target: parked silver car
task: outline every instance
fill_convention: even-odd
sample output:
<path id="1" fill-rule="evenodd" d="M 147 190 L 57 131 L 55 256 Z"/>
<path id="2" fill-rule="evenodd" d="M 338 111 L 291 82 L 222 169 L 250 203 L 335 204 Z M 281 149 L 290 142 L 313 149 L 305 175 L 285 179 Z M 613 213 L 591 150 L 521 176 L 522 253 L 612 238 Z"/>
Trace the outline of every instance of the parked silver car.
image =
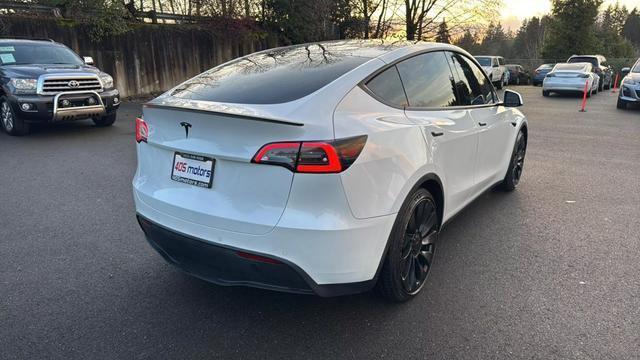
<path id="1" fill-rule="evenodd" d="M 549 96 L 551 92 L 558 93 L 583 93 L 586 85 L 587 89 L 587 96 L 589 97 L 594 93 L 598 93 L 599 83 L 599 76 L 594 72 L 591 63 L 562 63 L 556 64 L 552 71 L 547 74 L 543 82 L 543 96 Z"/>
<path id="2" fill-rule="evenodd" d="M 640 103 L 640 59 L 638 59 L 634 65 L 630 68 L 623 68 L 622 71 L 624 73 L 628 73 L 623 79 L 621 85 L 618 98 L 617 105 L 618 109 L 626 109 L 628 104 L 633 103 Z"/>

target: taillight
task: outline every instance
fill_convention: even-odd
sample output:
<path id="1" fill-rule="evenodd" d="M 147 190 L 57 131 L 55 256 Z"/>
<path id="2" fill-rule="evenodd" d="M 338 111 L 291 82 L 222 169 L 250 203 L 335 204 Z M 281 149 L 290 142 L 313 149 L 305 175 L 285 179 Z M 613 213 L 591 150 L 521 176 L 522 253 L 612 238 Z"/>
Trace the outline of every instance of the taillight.
<path id="1" fill-rule="evenodd" d="M 253 163 L 283 166 L 294 172 L 303 173 L 338 173 L 343 171 L 350 167 L 360 154 L 366 142 L 367 135 L 331 141 L 289 142 L 270 143 L 264 146 L 256 153 L 252 160 Z"/>
<path id="2" fill-rule="evenodd" d="M 136 118 L 135 129 L 136 142 L 138 143 L 143 142 L 147 142 L 148 134 L 149 134 L 148 127 L 145 121 L 141 118 Z"/>

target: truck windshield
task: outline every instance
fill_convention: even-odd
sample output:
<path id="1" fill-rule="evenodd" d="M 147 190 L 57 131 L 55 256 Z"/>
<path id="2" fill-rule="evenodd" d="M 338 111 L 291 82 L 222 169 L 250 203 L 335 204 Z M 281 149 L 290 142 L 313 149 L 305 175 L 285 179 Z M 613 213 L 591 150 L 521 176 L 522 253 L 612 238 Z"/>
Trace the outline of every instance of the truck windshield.
<path id="1" fill-rule="evenodd" d="M 489 57 L 476 57 L 476 59 L 481 66 L 491 66 L 491 58 Z"/>
<path id="2" fill-rule="evenodd" d="M 0 43 L 0 64 L 5 65 L 45 64 L 57 64 L 82 65 L 83 61 L 76 54 L 66 47 L 54 44 L 14 43 Z"/>
<path id="3" fill-rule="evenodd" d="M 640 61 L 638 61 L 634 66 L 631 71 L 631 72 L 636 73 L 640 73 Z"/>

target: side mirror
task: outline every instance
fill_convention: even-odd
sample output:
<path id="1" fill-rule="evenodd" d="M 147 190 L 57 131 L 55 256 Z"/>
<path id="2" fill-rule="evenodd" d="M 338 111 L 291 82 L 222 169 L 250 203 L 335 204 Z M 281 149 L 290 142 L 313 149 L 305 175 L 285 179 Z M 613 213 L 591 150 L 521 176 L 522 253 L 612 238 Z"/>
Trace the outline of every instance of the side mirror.
<path id="1" fill-rule="evenodd" d="M 94 61 L 92 57 L 88 56 L 84 56 L 86 57 L 83 57 L 84 63 L 87 65 L 94 65 Z"/>
<path id="2" fill-rule="evenodd" d="M 504 93 L 504 99 L 502 104 L 506 107 L 519 107 L 523 105 L 524 103 L 521 95 L 517 92 L 510 90 L 506 89 Z"/>
<path id="3" fill-rule="evenodd" d="M 625 67 L 621 69 L 621 73 L 622 77 L 623 77 L 630 73 L 630 67 Z"/>

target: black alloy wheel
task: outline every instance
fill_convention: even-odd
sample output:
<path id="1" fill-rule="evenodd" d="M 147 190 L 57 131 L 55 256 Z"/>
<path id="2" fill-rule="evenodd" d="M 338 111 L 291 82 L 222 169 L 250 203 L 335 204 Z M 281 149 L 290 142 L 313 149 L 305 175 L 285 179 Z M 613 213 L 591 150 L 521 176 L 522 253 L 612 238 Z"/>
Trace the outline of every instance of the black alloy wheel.
<path id="1" fill-rule="evenodd" d="M 522 129 L 517 136 L 507 174 L 501 184 L 501 188 L 506 191 L 511 191 L 515 189 L 519 183 L 523 172 L 525 158 L 526 154 L 527 140 Z"/>
<path id="2" fill-rule="evenodd" d="M 420 188 L 410 195 L 400 211 L 389 240 L 389 247 L 378 282 L 378 289 L 386 299 L 399 302 L 407 301 L 420 292 L 424 285 L 433 263 L 435 247 L 440 227 L 438 210 L 435 200 L 428 190 Z"/>
<path id="3" fill-rule="evenodd" d="M 416 204 L 406 228 L 401 258 L 400 275 L 404 289 L 408 294 L 414 294 L 418 292 L 423 285 L 432 264 L 435 246 L 435 241 L 438 235 L 437 222 L 438 217 L 434 202 L 430 199 L 425 197 Z"/>

